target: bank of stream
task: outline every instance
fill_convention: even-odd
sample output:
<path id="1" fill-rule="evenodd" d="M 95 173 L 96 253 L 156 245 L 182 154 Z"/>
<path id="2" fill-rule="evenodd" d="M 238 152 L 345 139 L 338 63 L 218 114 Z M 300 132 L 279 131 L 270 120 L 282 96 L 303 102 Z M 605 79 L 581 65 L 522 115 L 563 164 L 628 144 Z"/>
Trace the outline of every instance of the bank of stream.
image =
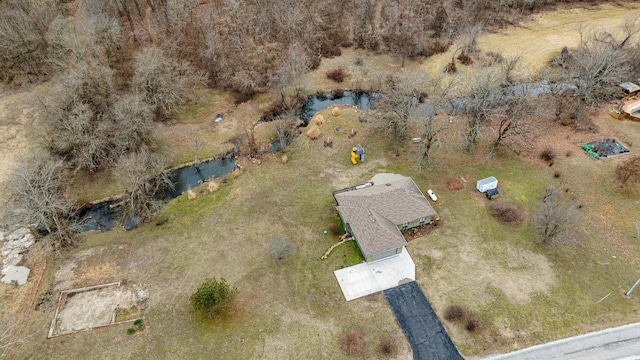
<path id="1" fill-rule="evenodd" d="M 179 196 L 186 191 L 212 178 L 221 178 L 237 167 L 233 152 L 220 158 L 189 165 L 168 171 L 167 175 L 173 184 L 159 195 L 162 200 L 169 201 Z M 86 206 L 77 213 L 80 220 L 79 232 L 98 230 L 109 230 L 121 222 L 127 230 L 135 228 L 141 219 L 141 216 L 130 216 L 122 220 L 122 215 L 119 208 L 120 199 L 111 199 Z M 365 109 L 370 109 L 377 94 L 361 92 L 346 91 L 339 93 L 331 92 L 312 95 L 298 111 L 300 118 L 306 127 L 310 120 L 317 112 L 334 105 L 350 105 Z M 277 146 L 270 151 L 278 151 Z"/>
<path id="2" fill-rule="evenodd" d="M 159 196 L 162 200 L 169 201 L 179 196 L 184 192 L 214 177 L 218 178 L 230 173 L 236 166 L 235 155 L 236 150 L 220 158 L 189 165 L 168 171 L 168 175 L 173 184 L 173 188 L 168 188 Z M 361 109 L 370 109 L 374 106 L 375 100 L 380 94 L 375 93 L 348 91 L 335 91 L 312 95 L 307 100 L 297 111 L 305 127 L 316 113 L 331 106 L 340 105 L 347 105 L 356 106 Z M 105 230 L 113 228 L 116 224 L 120 223 L 122 218 L 117 205 L 120 201 L 116 199 L 96 203 L 81 209 L 78 214 L 80 219 L 80 231 Z M 567 86 L 555 85 L 555 86 L 543 81 L 542 82 L 511 85 L 504 93 L 505 101 L 519 92 L 524 92 L 532 96 L 551 93 Z M 451 99 L 446 107 L 446 111 L 464 112 L 465 110 L 460 99 Z M 126 229 L 133 229 L 142 218 L 138 216 L 132 216 L 125 219 L 123 224 Z M 266 151 L 275 152 L 279 150 L 279 144 L 274 140 L 271 148 Z M 269 121 L 262 117 L 257 123 Z"/>

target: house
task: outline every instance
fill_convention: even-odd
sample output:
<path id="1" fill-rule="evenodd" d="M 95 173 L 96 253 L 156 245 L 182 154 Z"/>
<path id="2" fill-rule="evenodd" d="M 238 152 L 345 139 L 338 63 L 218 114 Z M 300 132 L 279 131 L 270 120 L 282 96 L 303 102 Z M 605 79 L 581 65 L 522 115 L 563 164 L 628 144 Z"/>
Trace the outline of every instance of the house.
<path id="1" fill-rule="evenodd" d="M 617 119 L 624 119 L 624 118 L 636 121 L 640 121 L 640 87 L 634 83 L 630 82 L 625 82 L 619 85 L 623 90 L 625 92 L 626 96 L 621 100 L 617 109 L 611 111 L 611 116 Z"/>
<path id="2" fill-rule="evenodd" d="M 412 179 L 407 177 L 400 177 L 391 181 L 378 184 L 370 183 L 333 192 L 337 204 L 336 208 L 344 225 L 346 231 L 354 237 L 363 255 L 368 262 L 399 254 L 407 243 L 401 231 L 405 230 L 431 222 L 436 212 Z"/>

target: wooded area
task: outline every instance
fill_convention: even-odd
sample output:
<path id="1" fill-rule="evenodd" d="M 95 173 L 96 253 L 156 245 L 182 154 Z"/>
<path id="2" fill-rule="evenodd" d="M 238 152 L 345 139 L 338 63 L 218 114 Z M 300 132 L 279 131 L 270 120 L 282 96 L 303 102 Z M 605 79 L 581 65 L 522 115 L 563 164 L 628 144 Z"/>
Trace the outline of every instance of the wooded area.
<path id="1" fill-rule="evenodd" d="M 578 129 L 590 129 L 586 107 L 615 98 L 615 86 L 639 70 L 640 47 L 634 37 L 640 30 L 638 19 L 630 18 L 615 33 L 580 29 L 581 41 L 577 49 L 564 49 L 555 56 L 543 73 L 514 79 L 514 70 L 520 58 L 503 58 L 501 54 L 479 51 L 476 40 L 482 32 L 516 23 L 527 15 L 564 2 L 525 0 L 506 3 L 479 1 L 314 1 L 304 0 L 271 1 L 117 0 L 81 0 L 70 2 L 27 0 L 12 0 L 0 4 L 0 79 L 10 86 L 28 82 L 50 82 L 50 89 L 40 102 L 45 114 L 44 147 L 48 153 L 42 161 L 64 161 L 67 168 L 94 173 L 108 168 L 128 181 L 128 207 L 148 215 L 156 207 L 146 194 L 158 186 L 142 180 L 162 171 L 165 162 L 154 122 L 171 120 L 180 106 L 197 101 L 198 88 L 211 87 L 233 92 L 236 102 L 243 102 L 262 92 L 273 91 L 276 95 L 277 138 L 282 148 L 291 141 L 297 123 L 289 105 L 307 99 L 301 76 L 319 66 L 321 58 L 339 56 L 343 48 L 354 47 L 399 57 L 402 68 L 408 58 L 423 58 L 455 47 L 450 63 L 443 70 L 451 74 L 463 66 L 473 67 L 453 80 L 444 78 L 444 74 L 412 73 L 399 76 L 381 75 L 377 83 L 353 90 L 379 92 L 378 109 L 383 113 L 379 122 L 394 140 L 403 140 L 410 123 L 418 123 L 424 132 L 419 163 L 429 163 L 432 145 L 450 140 L 449 123 L 437 115 L 455 95 L 459 108 L 464 110 L 465 130 L 461 130 L 467 152 L 471 152 L 490 121 L 500 119 L 492 150 L 502 146 L 519 153 L 533 137 L 535 124 L 521 120 L 535 114 L 526 90 L 518 94 L 507 93 L 510 85 L 545 80 L 555 94 L 556 114 L 541 114 Z M 248 130 L 250 154 L 257 154 L 252 129 Z"/>

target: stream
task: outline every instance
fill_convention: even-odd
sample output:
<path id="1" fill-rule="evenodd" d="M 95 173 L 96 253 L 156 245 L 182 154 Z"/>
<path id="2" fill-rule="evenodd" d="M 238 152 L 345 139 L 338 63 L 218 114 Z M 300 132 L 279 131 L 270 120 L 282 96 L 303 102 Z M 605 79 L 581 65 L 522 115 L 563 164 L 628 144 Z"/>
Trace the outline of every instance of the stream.
<path id="1" fill-rule="evenodd" d="M 219 178 L 231 172 L 236 166 L 234 156 L 228 155 L 223 158 L 201 162 L 198 166 L 190 165 L 169 171 L 169 177 L 175 186 L 161 194 L 160 198 L 167 201 L 176 198 L 189 189 L 195 187 L 213 177 Z M 314 115 L 319 111 L 335 105 L 347 105 L 356 106 L 361 109 L 371 109 L 379 93 L 345 91 L 340 93 L 332 92 L 321 93 L 310 96 L 305 104 L 300 108 L 300 118 L 306 126 Z M 116 205 L 119 200 L 110 200 L 94 204 L 81 209 L 78 213 L 80 220 L 80 232 L 95 230 L 105 230 L 110 229 L 120 222 L 120 215 Z M 562 89 L 566 89 L 568 85 L 552 85 L 546 82 L 542 82 L 518 84 L 511 86 L 505 93 L 505 100 L 519 92 L 525 92 L 532 96 L 551 93 Z M 455 110 L 460 113 L 464 112 L 465 108 L 460 99 L 451 99 L 444 108 L 449 111 Z M 128 230 L 135 228 L 141 219 L 138 215 L 125 219 L 123 226 Z M 279 144 L 275 140 L 268 151 L 276 153 L 279 149 Z"/>

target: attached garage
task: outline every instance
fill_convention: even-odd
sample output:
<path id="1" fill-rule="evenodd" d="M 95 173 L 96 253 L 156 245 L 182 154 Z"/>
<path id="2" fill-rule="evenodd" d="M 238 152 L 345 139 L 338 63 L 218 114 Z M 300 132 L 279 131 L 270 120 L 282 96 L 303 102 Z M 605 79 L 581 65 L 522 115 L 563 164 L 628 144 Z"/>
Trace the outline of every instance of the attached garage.
<path id="1" fill-rule="evenodd" d="M 392 249 L 376 254 L 372 255 L 370 260 L 368 258 L 367 261 L 371 261 L 379 260 L 386 257 L 392 256 L 398 254 L 402 251 L 401 247 L 396 249 Z"/>
<path id="2" fill-rule="evenodd" d="M 336 207 L 346 229 L 354 238 L 367 262 L 375 261 L 399 254 L 407 243 L 401 231 L 429 223 L 436 212 L 410 177 L 398 177 L 398 179 L 380 184 L 373 184 L 366 186 L 357 186 L 333 192 L 337 203 Z"/>

